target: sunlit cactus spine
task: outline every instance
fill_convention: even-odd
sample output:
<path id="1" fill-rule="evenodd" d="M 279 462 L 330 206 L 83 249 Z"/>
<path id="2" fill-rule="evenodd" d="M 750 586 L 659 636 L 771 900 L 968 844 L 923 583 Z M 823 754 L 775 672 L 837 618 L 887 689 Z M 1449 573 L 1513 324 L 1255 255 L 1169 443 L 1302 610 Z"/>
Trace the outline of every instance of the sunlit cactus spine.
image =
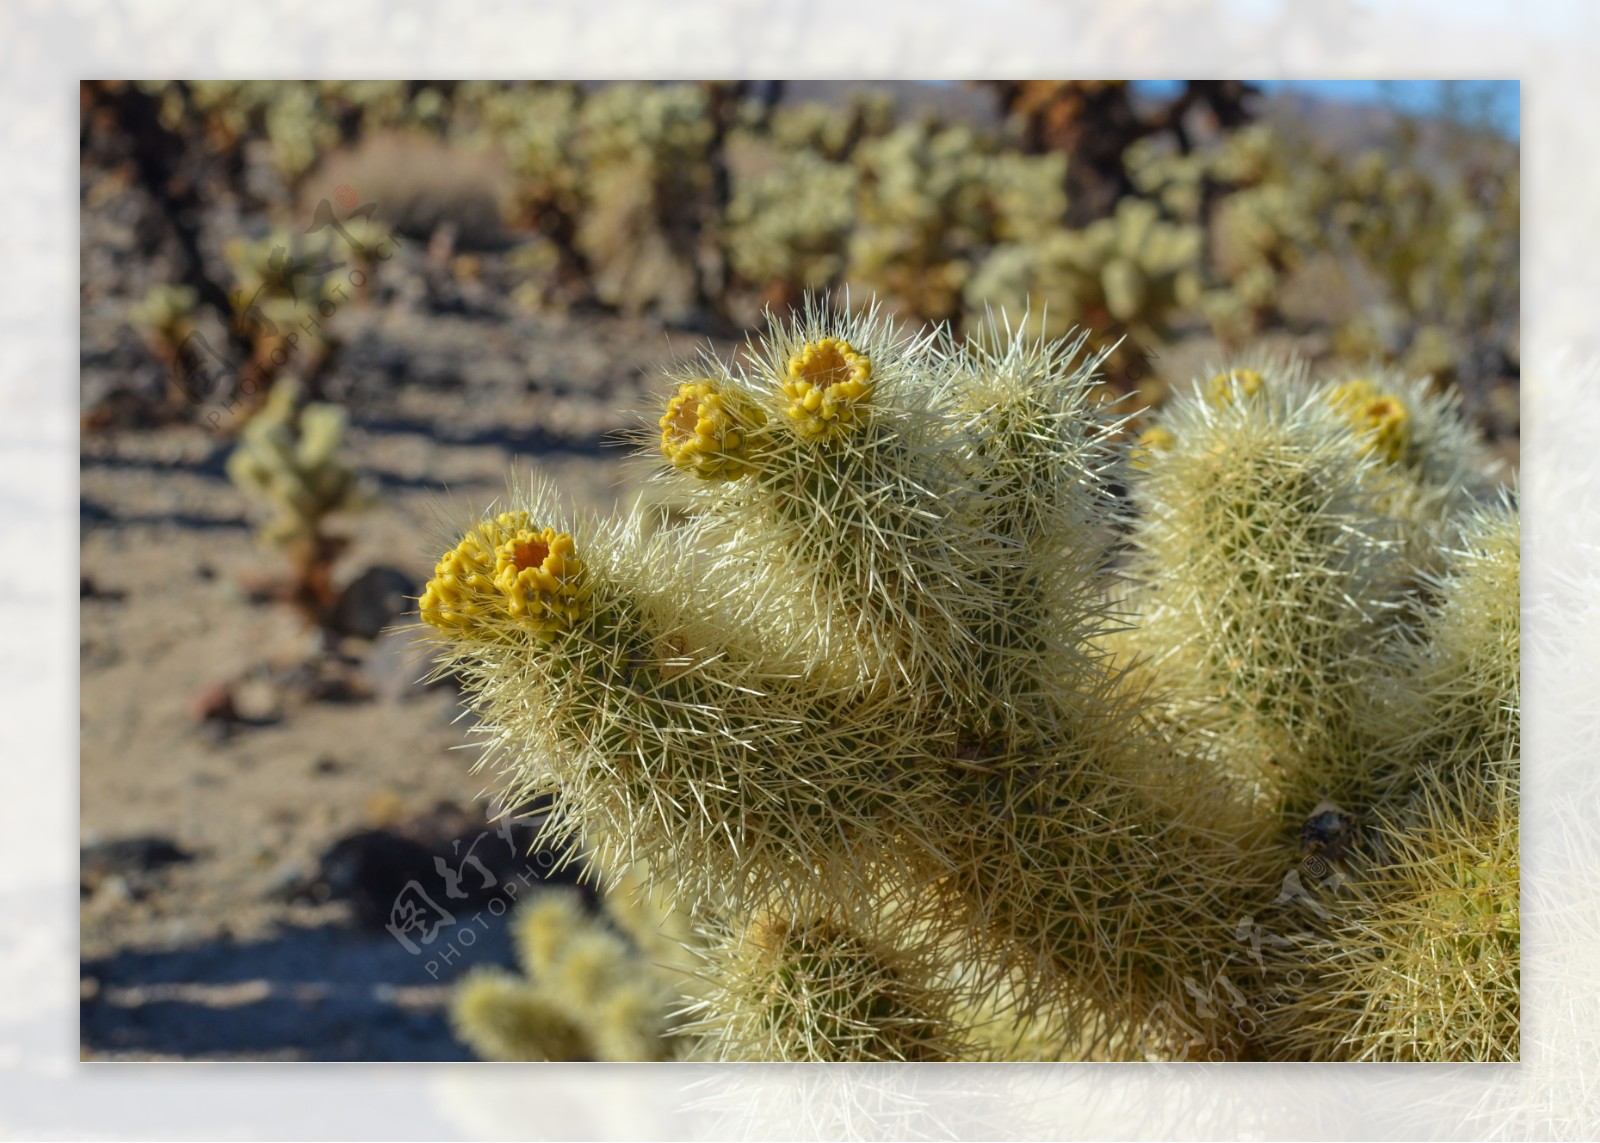
<path id="1" fill-rule="evenodd" d="M 1379 713 L 1393 696 L 1386 662 L 1400 642 L 1412 636 L 1441 555 L 1490 483 L 1484 454 L 1453 397 L 1433 395 L 1426 383 L 1385 372 L 1314 382 L 1288 362 L 1219 371 L 1167 409 L 1136 447 L 1134 496 L 1139 507 L 1131 565 L 1141 622 L 1126 637 L 1167 694 L 1168 710 L 1194 741 L 1271 801 L 1305 814 L 1323 797 L 1359 800 L 1374 794 L 1391 738 Z"/>
<path id="2" fill-rule="evenodd" d="M 1520 807 L 1516 780 L 1493 782 L 1478 770 L 1452 776 L 1431 770 L 1407 801 L 1382 811 L 1363 825 L 1363 852 L 1330 869 L 1299 900 L 1268 917 L 1276 936 L 1268 947 L 1266 980 L 1271 982 L 1261 1045 L 1273 1057 L 1319 1060 L 1444 1061 L 1508 1061 L 1520 1058 Z"/>
<path id="3" fill-rule="evenodd" d="M 511 779 L 522 792 L 554 795 L 563 827 L 593 837 L 593 858 L 608 869 L 647 859 L 685 904 L 760 897 L 796 883 L 853 884 L 869 875 L 873 861 L 894 859 L 891 837 L 907 844 L 922 826 L 916 816 L 935 796 L 933 776 L 917 766 L 929 737 L 902 704 L 833 678 L 821 666 L 762 656 L 736 624 L 722 626 L 740 604 L 710 595 L 680 536 L 669 530 L 644 540 L 639 518 L 593 526 L 537 523 L 560 518 L 548 489 L 534 489 L 514 501 L 524 506 L 486 518 L 440 563 L 419 604 L 422 618 L 451 639 L 452 658 L 486 718 L 496 726 Z M 865 750 L 876 760 L 869 772 L 854 764 Z"/>
<path id="4" fill-rule="evenodd" d="M 1363 829 L 1359 851 L 1346 865 L 1328 869 L 1317 894 L 1279 918 L 1288 937 L 1271 948 L 1270 979 L 1297 983 L 1280 989 L 1266 1025 L 1271 1050 L 1302 1058 L 1382 1060 L 1516 1060 L 1520 1049 L 1520 711 L 1519 532 L 1515 509 L 1507 498 L 1472 510 L 1446 570 L 1432 581 L 1437 594 L 1419 633 L 1397 657 L 1390 749 L 1402 776 L 1392 797 Z"/>
<path id="5" fill-rule="evenodd" d="M 1393 654 L 1384 710 L 1384 746 L 1401 786 L 1412 776 L 1429 775 L 1471 793 L 1474 805 L 1482 792 L 1517 782 L 1520 757 L 1520 520 L 1510 492 L 1495 500 L 1480 502 L 1462 513 L 1453 543 L 1436 557 L 1440 566 L 1423 576 L 1424 599 L 1417 629 L 1407 633 Z"/>

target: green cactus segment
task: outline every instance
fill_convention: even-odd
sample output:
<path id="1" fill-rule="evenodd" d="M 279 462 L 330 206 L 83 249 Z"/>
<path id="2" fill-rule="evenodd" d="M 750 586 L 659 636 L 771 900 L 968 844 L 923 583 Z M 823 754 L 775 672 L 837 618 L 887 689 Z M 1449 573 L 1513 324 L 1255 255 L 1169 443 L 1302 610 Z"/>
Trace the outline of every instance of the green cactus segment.
<path id="1" fill-rule="evenodd" d="M 1141 711 L 1147 699 L 1129 677 L 1109 672 L 1096 692 L 1080 688 L 1075 715 L 1046 747 L 986 756 L 963 750 L 957 799 L 975 810 L 946 841 L 946 896 L 935 915 L 966 951 L 963 961 L 1026 1016 L 1066 1020 L 1078 1049 L 1094 1058 L 1233 1058 L 1246 1053 L 1249 1038 L 1232 1027 L 1233 1017 L 1196 1011 L 1188 998 L 1192 980 L 1228 977 L 1232 987 L 1247 988 L 1253 975 L 1230 931 L 1262 895 L 1272 896 L 1275 830 L 1236 782 L 1219 782 L 1200 761 L 1175 751 Z"/>
<path id="2" fill-rule="evenodd" d="M 1391 1061 L 1514 1061 L 1520 1056 L 1520 957 L 1518 797 L 1516 783 L 1490 784 L 1477 777 L 1430 773 L 1404 809 L 1379 822 L 1371 843 L 1375 856 L 1358 867 L 1347 881 L 1324 890 L 1315 909 L 1295 916 L 1297 935 L 1274 953 L 1269 979 L 1306 978 L 1284 994 L 1268 1023 L 1268 1049 L 1292 1058 Z"/>
<path id="3" fill-rule="evenodd" d="M 943 442 L 946 426 L 937 408 L 940 361 L 927 339 L 904 336 L 872 309 L 852 313 L 812 304 L 790 323 L 778 323 L 729 377 L 745 405 L 762 410 L 762 427 L 750 434 L 748 448 L 758 459 L 751 479 L 684 489 L 698 504 L 679 542 L 706 557 L 705 586 L 719 594 L 718 610 L 731 625 L 748 626 L 822 675 L 858 687 L 868 678 L 892 682 L 901 690 L 924 690 L 940 665 L 954 662 L 961 639 L 951 628 L 956 602 L 970 595 L 984 553 L 953 544 L 948 530 L 967 491 Z"/>
<path id="4" fill-rule="evenodd" d="M 1363 780 L 1358 728 L 1378 693 L 1378 639 L 1401 591 L 1395 528 L 1371 510 L 1376 493 L 1373 462 L 1352 447 L 1350 429 L 1320 396 L 1297 378 L 1268 369 L 1262 390 L 1249 398 L 1238 384 L 1173 404 L 1162 422 L 1175 443 L 1145 460 L 1147 471 L 1135 487 L 1140 512 L 1134 535 L 1133 574 L 1142 621 L 1129 638 L 1172 690 L 1173 713 L 1270 801 L 1308 810 L 1323 790 Z"/>
<path id="5" fill-rule="evenodd" d="M 941 402 L 954 429 L 952 441 L 968 484 L 959 542 L 982 558 L 954 612 L 955 625 L 968 647 L 962 666 L 939 679 L 938 688 L 968 718 L 963 737 L 1009 750 L 1056 740 L 1077 720 L 1081 692 L 1094 692 L 1107 674 L 1093 641 L 1115 622 L 1105 602 L 1106 574 L 1116 510 L 1106 477 L 1117 465 L 1112 438 L 1120 423 L 1106 416 L 1092 398 L 1094 361 L 1082 360 L 1083 338 L 1054 342 L 1017 335 L 992 322 L 951 358 Z"/>
<path id="6" fill-rule="evenodd" d="M 1442 554 L 1443 567 L 1423 581 L 1433 604 L 1424 611 L 1418 628 L 1395 651 L 1389 702 L 1384 706 L 1383 740 L 1394 771 L 1406 775 L 1419 770 L 1466 789 L 1516 782 L 1520 755 L 1520 521 L 1510 495 L 1472 509 L 1459 524 L 1459 542 Z"/>
<path id="7" fill-rule="evenodd" d="M 930 852 L 936 776 L 920 763 L 938 733 L 918 724 L 903 703 L 841 687 L 820 672 L 761 663 L 754 649 L 726 630 L 674 534 L 642 540 L 639 520 L 590 532 L 576 547 L 585 565 L 587 599 L 580 614 L 554 637 L 507 613 L 485 619 L 494 638 L 482 639 L 448 625 L 438 628 L 449 659 L 466 680 L 511 772 L 518 798 L 551 793 L 562 813 L 551 820 L 596 837 L 597 857 L 610 868 L 644 858 L 669 878 L 684 901 L 761 895 L 791 881 L 857 883 L 879 864 Z M 556 519 L 547 494 L 527 497 L 529 519 Z"/>
<path id="8" fill-rule="evenodd" d="M 934 1062 L 962 1058 L 965 1046 L 949 1015 L 950 997 L 933 979 L 928 963 L 916 950 L 896 946 L 880 932 L 856 930 L 830 909 L 819 913 L 766 911 L 743 930 L 729 933 L 707 949 L 707 977 L 715 983 L 711 996 L 693 1010 L 700 1017 L 683 1030 L 702 1038 L 701 1055 L 718 1060 L 851 1062 L 874 1061 Z"/>
<path id="9" fill-rule="evenodd" d="M 584 1031 L 549 994 L 531 989 L 524 981 L 500 970 L 478 970 L 463 980 L 454 994 L 451 1015 L 456 1034 L 482 1058 L 501 1061 L 575 1061 L 595 1058 L 593 1045 Z"/>

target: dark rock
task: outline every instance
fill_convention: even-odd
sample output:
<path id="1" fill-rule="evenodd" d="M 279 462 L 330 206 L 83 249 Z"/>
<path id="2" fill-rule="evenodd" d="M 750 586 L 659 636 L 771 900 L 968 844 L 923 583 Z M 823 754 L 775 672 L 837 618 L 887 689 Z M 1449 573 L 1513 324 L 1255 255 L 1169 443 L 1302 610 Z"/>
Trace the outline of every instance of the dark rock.
<path id="1" fill-rule="evenodd" d="M 294 695 L 307 702 L 348 703 L 363 701 L 371 697 L 369 689 L 353 663 L 337 655 L 320 655 L 312 659 L 294 665 L 278 673 L 273 681 L 281 691 Z"/>
<path id="2" fill-rule="evenodd" d="M 360 924 L 379 929 L 388 921 L 392 907 L 411 880 L 431 874 L 433 853 L 428 847 L 385 830 L 364 830 L 340 839 L 321 856 L 316 877 L 309 890 L 311 897 L 319 900 L 336 899 L 349 901 Z"/>
<path id="3" fill-rule="evenodd" d="M 298 896 L 316 901 L 343 900 L 350 903 L 356 921 L 365 928 L 382 929 L 406 916 L 408 908 L 433 917 L 445 912 L 455 917 L 480 911 L 498 896 L 510 906 L 542 881 L 576 885 L 575 870 L 563 867 L 567 853 L 533 844 L 543 818 L 520 818 L 491 822 L 445 802 L 426 814 L 390 829 L 365 829 L 337 840 L 321 857 L 317 871 Z"/>
<path id="4" fill-rule="evenodd" d="M 389 624 L 413 609 L 418 590 L 414 581 L 402 571 L 391 566 L 379 565 L 366 570 L 343 589 L 334 605 L 330 626 L 340 634 L 371 640 L 377 638 Z"/>
<path id="5" fill-rule="evenodd" d="M 100 587 L 92 577 L 85 575 L 80 575 L 80 600 L 98 600 L 114 602 L 125 598 L 125 592 L 115 589 L 107 589 Z"/>
<path id="6" fill-rule="evenodd" d="M 169 838 L 158 835 L 139 835 L 89 843 L 80 847 L 80 895 L 88 896 L 105 884 L 122 896 L 133 898 L 140 895 L 143 884 L 172 865 L 193 861 L 193 855 L 181 848 Z"/>

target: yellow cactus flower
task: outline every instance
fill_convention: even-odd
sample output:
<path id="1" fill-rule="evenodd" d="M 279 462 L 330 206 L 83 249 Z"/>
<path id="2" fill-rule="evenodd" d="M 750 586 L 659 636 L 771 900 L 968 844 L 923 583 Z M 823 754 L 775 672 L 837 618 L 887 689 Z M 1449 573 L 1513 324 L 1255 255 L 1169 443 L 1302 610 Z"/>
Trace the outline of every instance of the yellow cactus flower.
<path id="1" fill-rule="evenodd" d="M 789 360 L 783 391 L 791 400 L 788 413 L 802 437 L 821 440 L 832 439 L 842 435 L 857 423 L 862 407 L 871 395 L 872 362 L 843 339 L 828 337 L 807 344 Z"/>
<path id="2" fill-rule="evenodd" d="M 1141 434 L 1129 456 L 1129 460 L 1133 467 L 1141 471 L 1148 471 L 1150 462 L 1154 453 L 1169 450 L 1176 442 L 1176 438 L 1170 429 L 1160 425 L 1150 427 Z"/>
<path id="3" fill-rule="evenodd" d="M 760 411 L 730 392 L 719 391 L 709 379 L 683 383 L 658 422 L 662 431 L 661 450 L 674 466 L 704 479 L 739 477 L 753 470 L 749 460 L 749 431 L 765 420 Z"/>
<path id="4" fill-rule="evenodd" d="M 1366 405 L 1377 398 L 1380 394 L 1378 387 L 1370 380 L 1362 378 L 1355 378 L 1343 382 L 1330 390 L 1327 399 L 1331 405 L 1348 415 L 1356 414 Z"/>
<path id="5" fill-rule="evenodd" d="M 1264 378 L 1258 371 L 1249 369 L 1231 369 L 1214 375 L 1207 381 L 1207 392 L 1212 399 L 1223 404 L 1231 403 L 1235 388 L 1247 397 L 1252 397 L 1264 387 Z"/>
<path id="6" fill-rule="evenodd" d="M 1329 402 L 1341 412 L 1358 434 L 1365 439 L 1364 450 L 1368 455 L 1376 453 L 1392 464 L 1403 460 L 1409 448 L 1411 437 L 1410 414 L 1404 403 L 1393 395 L 1380 391 L 1374 383 L 1365 379 L 1353 379 L 1336 386 L 1329 394 Z"/>
<path id="7" fill-rule="evenodd" d="M 535 531 L 525 512 L 506 512 L 479 524 L 441 558 L 418 604 L 422 619 L 440 630 L 461 637 L 486 636 L 497 620 L 512 619 L 548 637 L 579 618 L 587 597 L 583 564 L 576 556 L 573 537 L 550 528 Z"/>

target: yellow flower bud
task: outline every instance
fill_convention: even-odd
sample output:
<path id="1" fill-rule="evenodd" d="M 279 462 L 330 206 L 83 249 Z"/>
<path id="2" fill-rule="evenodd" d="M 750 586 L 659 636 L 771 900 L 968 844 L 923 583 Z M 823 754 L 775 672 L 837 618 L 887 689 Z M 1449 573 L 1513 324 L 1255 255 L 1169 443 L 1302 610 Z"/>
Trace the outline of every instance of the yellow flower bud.
<path id="1" fill-rule="evenodd" d="M 859 422 L 863 407 L 872 393 L 872 362 L 843 339 L 829 337 L 807 344 L 790 358 L 782 389 L 790 399 L 788 414 L 801 436 L 817 440 L 829 440 L 843 435 Z"/>
<path id="2" fill-rule="evenodd" d="M 1239 391 L 1246 397 L 1252 397 L 1264 387 L 1264 379 L 1258 371 L 1247 369 L 1232 369 L 1211 376 L 1207 384 L 1208 394 L 1213 400 L 1224 404 L 1231 403 L 1235 389 Z"/>
<path id="3" fill-rule="evenodd" d="M 1341 412 L 1359 436 L 1364 438 L 1364 450 L 1368 455 L 1376 453 L 1392 464 L 1403 460 L 1410 446 L 1411 436 L 1410 414 L 1403 402 L 1391 394 L 1381 392 L 1373 382 L 1363 379 L 1354 379 L 1336 386 L 1329 394 L 1329 402 Z"/>
<path id="4" fill-rule="evenodd" d="M 752 471 L 748 453 L 748 431 L 765 421 L 761 412 L 733 393 L 720 391 L 709 379 L 683 383 L 658 423 L 662 431 L 661 450 L 674 466 L 704 479 L 739 477 Z"/>
<path id="5" fill-rule="evenodd" d="M 1153 453 L 1169 450 L 1176 442 L 1176 436 L 1164 426 L 1156 425 L 1142 433 L 1129 456 L 1129 460 L 1133 467 L 1147 472 Z"/>
<path id="6" fill-rule="evenodd" d="M 442 631 L 460 637 L 487 637 L 497 621 L 512 620 L 548 637 L 580 618 L 588 595 L 582 562 L 576 557 L 573 537 L 550 528 L 534 531 L 525 512 L 507 512 L 480 524 L 440 559 L 418 605 L 422 619 Z"/>

